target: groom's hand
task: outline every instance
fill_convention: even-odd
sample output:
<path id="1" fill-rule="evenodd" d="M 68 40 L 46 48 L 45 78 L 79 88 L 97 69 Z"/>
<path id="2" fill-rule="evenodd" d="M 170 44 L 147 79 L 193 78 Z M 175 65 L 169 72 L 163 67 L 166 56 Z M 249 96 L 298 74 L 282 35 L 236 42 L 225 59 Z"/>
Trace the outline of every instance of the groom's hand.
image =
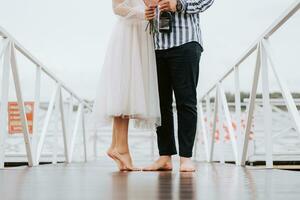
<path id="1" fill-rule="evenodd" d="M 177 0 L 159 0 L 158 3 L 160 11 L 167 11 L 176 12 Z"/>
<path id="2" fill-rule="evenodd" d="M 145 19 L 150 21 L 151 20 L 155 18 L 155 7 L 146 7 L 145 12 Z"/>

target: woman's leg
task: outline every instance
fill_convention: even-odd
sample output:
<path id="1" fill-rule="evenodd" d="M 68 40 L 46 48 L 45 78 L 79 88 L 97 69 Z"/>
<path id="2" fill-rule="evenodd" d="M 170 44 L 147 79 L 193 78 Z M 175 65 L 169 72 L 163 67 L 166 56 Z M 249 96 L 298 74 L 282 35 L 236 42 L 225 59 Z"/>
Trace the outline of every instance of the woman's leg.
<path id="1" fill-rule="evenodd" d="M 129 119 L 121 118 L 119 118 L 119 125 L 120 125 L 117 132 L 116 133 L 116 143 L 115 147 L 119 153 L 123 154 L 124 153 L 129 153 L 128 136 L 128 131 Z"/>
<path id="2" fill-rule="evenodd" d="M 116 135 L 116 141 L 114 151 L 113 153 L 115 158 L 117 158 L 127 170 L 141 170 L 133 166 L 132 161 L 130 154 L 128 142 L 128 133 L 129 119 L 127 118 L 123 118 L 119 117 L 118 120 L 120 126 L 117 128 Z"/>
<path id="3" fill-rule="evenodd" d="M 113 152 L 116 147 L 117 135 L 116 133 L 119 131 L 120 127 L 120 119 L 119 121 L 118 117 L 114 117 L 113 121 L 112 134 L 112 141 L 110 146 L 107 152 L 107 155 L 113 159 L 117 164 L 119 169 L 122 170 L 126 169 L 125 168 L 123 164 L 117 159 L 114 157 Z"/>
<path id="4" fill-rule="evenodd" d="M 113 127 L 111 128 L 113 128 L 112 133 L 112 140 L 111 145 L 109 149 L 112 150 L 115 148 L 116 142 L 116 128 L 117 130 L 116 125 L 116 121 L 114 117 L 113 123 Z"/>

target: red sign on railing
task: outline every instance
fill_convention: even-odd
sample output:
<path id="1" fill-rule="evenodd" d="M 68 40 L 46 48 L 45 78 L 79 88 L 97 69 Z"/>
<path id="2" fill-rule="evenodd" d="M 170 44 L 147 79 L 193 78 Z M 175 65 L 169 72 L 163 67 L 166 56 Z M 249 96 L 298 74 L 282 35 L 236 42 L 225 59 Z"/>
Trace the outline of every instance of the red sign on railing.
<path id="1" fill-rule="evenodd" d="M 22 127 L 20 115 L 20 113 L 17 102 L 9 102 L 8 105 L 8 118 L 9 134 L 23 133 Z M 33 118 L 34 102 L 25 102 L 25 109 L 27 120 L 29 132 L 30 133 L 32 134 L 33 130 Z"/>

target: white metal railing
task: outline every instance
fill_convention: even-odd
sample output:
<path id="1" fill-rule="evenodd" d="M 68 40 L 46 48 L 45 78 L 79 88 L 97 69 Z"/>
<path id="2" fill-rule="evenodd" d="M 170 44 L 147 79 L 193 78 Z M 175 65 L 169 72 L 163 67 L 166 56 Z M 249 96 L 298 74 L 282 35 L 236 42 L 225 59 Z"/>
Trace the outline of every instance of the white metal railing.
<path id="1" fill-rule="evenodd" d="M 85 162 L 87 160 L 85 122 L 85 110 L 92 110 L 89 104 L 79 97 L 49 70 L 36 58 L 28 51 L 3 28 L 0 26 L 0 43 L 2 38 L 3 45 L 0 51 L 0 68 L 2 65 L 2 69 L 1 96 L 0 121 L 0 168 L 4 168 L 5 154 L 5 139 L 8 134 L 8 130 L 7 126 L 8 122 L 8 117 L 7 113 L 9 96 L 9 83 L 10 71 L 12 73 L 18 105 L 20 111 L 20 115 L 24 139 L 28 164 L 30 166 L 35 166 L 39 164 L 51 116 L 55 113 L 60 115 L 62 128 L 64 147 L 64 153 L 67 164 L 68 163 L 72 162 L 76 136 L 81 125 L 83 135 L 84 155 Z M 38 117 L 34 117 L 33 126 L 33 134 L 31 137 L 29 133 L 24 104 L 16 56 L 16 50 L 24 56 L 36 66 L 35 82 L 34 111 L 34 116 L 38 116 L 40 102 L 41 82 L 41 75 L 44 74 L 52 80 L 53 80 L 56 85 L 55 90 L 53 91 L 41 133 L 37 130 Z M 78 104 L 78 109 L 76 115 L 76 121 L 73 128 L 70 120 L 66 120 L 63 105 L 63 92 L 66 92 L 70 96 L 71 101 L 69 109 L 69 113 L 73 113 L 74 99 Z M 71 134 L 69 138 L 67 133 Z M 69 118 L 72 117 L 68 115 Z"/>
<path id="2" fill-rule="evenodd" d="M 268 39 L 300 9 L 300 1 L 298 0 L 293 3 L 290 8 L 285 11 L 282 16 L 271 25 L 246 51 L 224 75 L 201 97 L 198 106 L 200 123 L 198 123 L 198 132 L 202 133 L 207 161 L 212 163 L 214 154 L 215 134 L 218 124 L 218 117 L 223 114 L 225 123 L 228 128 L 231 143 L 236 165 L 245 165 L 247 158 L 249 138 L 251 130 L 259 78 L 261 75 L 262 81 L 262 91 L 264 115 L 264 130 L 265 136 L 266 164 L 267 168 L 273 168 L 272 145 L 272 137 L 271 133 L 272 121 L 272 109 L 270 103 L 269 81 L 268 76 L 270 66 L 280 87 L 284 100 L 289 112 L 291 115 L 297 132 L 300 133 L 300 116 L 290 91 L 285 82 L 277 71 L 270 44 Z M 257 54 L 252 86 L 249 104 L 247 108 L 247 118 L 244 137 L 241 137 L 243 129 L 241 125 L 241 104 L 240 93 L 239 70 L 240 65 L 251 55 L 256 52 Z M 235 91 L 235 110 L 237 118 L 237 129 L 233 130 L 232 121 L 227 100 L 221 83 L 232 73 L 234 73 Z M 215 96 L 214 109 L 211 108 L 210 95 L 214 90 L 216 91 Z M 210 132 L 210 128 L 208 124 L 206 124 L 212 122 L 212 132 Z M 205 101 L 205 114 L 203 107 Z"/>

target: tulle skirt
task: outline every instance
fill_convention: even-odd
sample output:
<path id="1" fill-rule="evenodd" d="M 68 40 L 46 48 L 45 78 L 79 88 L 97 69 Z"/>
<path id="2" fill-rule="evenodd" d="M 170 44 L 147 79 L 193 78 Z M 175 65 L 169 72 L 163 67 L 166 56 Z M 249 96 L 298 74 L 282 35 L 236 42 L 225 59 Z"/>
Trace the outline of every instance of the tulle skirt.
<path id="1" fill-rule="evenodd" d="M 154 129 L 161 124 L 159 104 L 158 86 L 157 79 L 156 62 L 154 49 L 153 38 L 145 29 L 147 24 L 145 21 L 130 19 L 119 19 L 114 28 L 108 46 L 104 63 L 101 73 L 98 87 L 96 93 L 96 98 L 94 104 L 93 113 L 95 125 L 98 127 L 110 125 L 114 116 L 129 117 L 136 128 L 150 129 Z"/>

